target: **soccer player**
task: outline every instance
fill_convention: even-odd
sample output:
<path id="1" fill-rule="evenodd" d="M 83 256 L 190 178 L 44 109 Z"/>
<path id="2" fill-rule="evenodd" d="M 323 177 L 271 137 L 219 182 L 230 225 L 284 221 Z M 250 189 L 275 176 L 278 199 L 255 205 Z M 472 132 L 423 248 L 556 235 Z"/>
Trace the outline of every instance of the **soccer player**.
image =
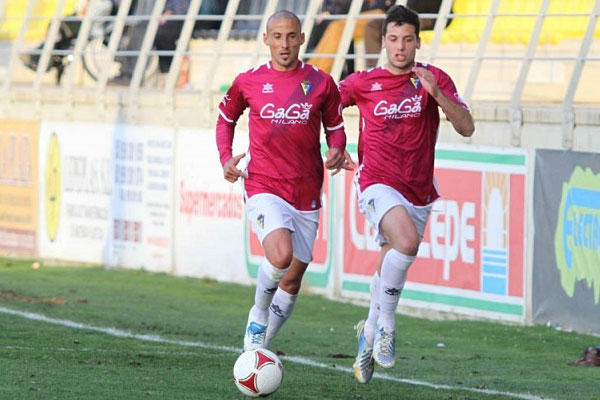
<path id="1" fill-rule="evenodd" d="M 263 40 L 270 49 L 271 61 L 237 76 L 219 106 L 219 116 L 216 129 L 217 144 L 225 179 L 232 182 L 242 179 L 247 215 L 264 248 L 266 258 L 259 267 L 254 304 L 249 313 L 244 339 L 244 350 L 268 347 L 270 341 L 289 317 L 295 305 L 304 272 L 312 258 L 312 250 L 317 231 L 325 167 L 336 172 L 343 168 L 351 168 L 344 156 L 346 139 L 341 114 L 341 99 L 336 84 L 329 75 L 298 59 L 299 50 L 305 39 L 298 16 L 288 11 L 278 11 L 269 18 Z M 245 154 L 232 155 L 232 144 L 236 122 L 246 108 L 249 108 L 249 146 L 247 167 L 242 171 L 236 167 Z M 320 148 L 320 123 L 324 126 L 328 147 L 323 164 Z"/>
<path id="2" fill-rule="evenodd" d="M 433 176 L 434 166 L 434 152 L 439 124 L 439 106 L 460 136 L 470 137 L 474 131 L 474 124 L 467 105 L 462 101 L 450 77 L 438 68 L 415 61 L 416 50 L 420 48 L 418 14 L 398 4 L 388 10 L 383 28 L 382 45 L 386 50 L 387 60 L 385 65 L 363 72 L 354 73 L 339 84 L 343 106 L 357 105 L 360 111 L 359 166 L 355 179 L 360 210 L 378 233 L 377 239 L 381 247 L 377 271 L 372 278 L 368 318 L 357 323 L 358 353 L 354 366 L 355 376 L 360 383 L 367 383 L 371 379 L 375 363 L 384 368 L 391 368 L 395 363 L 395 312 L 408 270 L 415 258 L 433 202 L 439 197 Z"/>

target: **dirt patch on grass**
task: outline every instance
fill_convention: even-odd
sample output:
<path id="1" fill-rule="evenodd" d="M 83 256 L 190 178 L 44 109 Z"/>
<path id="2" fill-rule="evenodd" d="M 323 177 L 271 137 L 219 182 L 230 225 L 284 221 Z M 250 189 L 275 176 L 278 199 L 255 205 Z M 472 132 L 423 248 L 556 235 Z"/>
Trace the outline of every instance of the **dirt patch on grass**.
<path id="1" fill-rule="evenodd" d="M 0 291 L 0 299 L 14 301 L 18 301 L 34 303 L 41 303 L 61 305 L 66 305 L 67 301 L 59 297 L 55 297 L 43 298 L 32 296 L 25 296 L 18 293 L 14 291 L 9 290 L 7 291 Z"/>

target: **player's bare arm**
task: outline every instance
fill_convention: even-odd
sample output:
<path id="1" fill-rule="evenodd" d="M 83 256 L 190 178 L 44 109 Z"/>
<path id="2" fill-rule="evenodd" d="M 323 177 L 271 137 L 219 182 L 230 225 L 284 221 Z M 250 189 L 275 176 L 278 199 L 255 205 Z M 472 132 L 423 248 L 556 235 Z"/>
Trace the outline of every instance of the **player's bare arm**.
<path id="1" fill-rule="evenodd" d="M 456 131 L 461 135 L 465 137 L 471 137 L 475 129 L 473 120 L 470 112 L 450 98 L 439 89 L 435 77 L 431 71 L 423 67 L 414 67 L 413 71 L 420 80 L 423 87 L 437 102 Z"/>
<path id="2" fill-rule="evenodd" d="M 227 161 L 223 167 L 223 171 L 224 177 L 227 181 L 234 183 L 240 178 L 248 178 L 247 174 L 237 168 L 237 164 L 247 154 L 243 153 L 233 157 Z"/>

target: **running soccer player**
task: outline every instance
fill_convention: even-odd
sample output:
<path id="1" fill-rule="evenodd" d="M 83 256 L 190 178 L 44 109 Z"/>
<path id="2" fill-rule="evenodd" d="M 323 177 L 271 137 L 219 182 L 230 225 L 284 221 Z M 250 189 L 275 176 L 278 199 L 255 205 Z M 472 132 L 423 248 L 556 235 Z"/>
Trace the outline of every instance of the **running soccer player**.
<path id="1" fill-rule="evenodd" d="M 387 61 L 385 65 L 363 72 L 354 73 L 339 84 L 343 106 L 357 105 L 361 114 L 359 145 L 359 167 L 355 177 L 360 211 L 378 232 L 377 240 L 381 247 L 377 271 L 372 278 L 368 318 L 357 323 L 358 353 L 354 366 L 355 376 L 360 383 L 368 383 L 372 377 L 375 363 L 384 368 L 392 368 L 395 363 L 395 311 L 406 280 L 408 270 L 415 258 L 433 202 L 439 197 L 433 176 L 434 166 L 434 153 L 440 119 L 438 107 L 440 107 L 457 132 L 467 138 L 474 133 L 474 124 L 467 105 L 462 101 L 451 78 L 439 68 L 414 61 L 416 50 L 420 48 L 418 14 L 398 4 L 387 11 L 383 29 L 382 44 L 386 51 Z"/>
<path id="2" fill-rule="evenodd" d="M 299 50 L 304 41 L 300 21 L 296 15 L 288 11 L 278 11 L 269 18 L 263 40 L 270 49 L 271 61 L 237 76 L 219 106 L 219 116 L 216 129 L 217 144 L 225 179 L 232 182 L 242 179 L 247 215 L 264 248 L 266 258 L 259 267 L 254 303 L 250 310 L 244 337 L 244 350 L 266 347 L 292 313 L 300 288 L 302 277 L 312 257 L 313 244 L 317 233 L 324 168 L 337 172 L 342 168 L 352 168 L 344 155 L 346 139 L 341 114 L 341 100 L 336 84 L 329 75 L 298 59 Z M 243 172 L 236 165 L 246 154 L 232 155 L 232 146 L 236 122 L 246 108 L 250 108 L 249 119 L 249 145 L 247 166 Z M 320 123 L 324 125 L 328 148 L 324 165 L 320 150 Z"/>

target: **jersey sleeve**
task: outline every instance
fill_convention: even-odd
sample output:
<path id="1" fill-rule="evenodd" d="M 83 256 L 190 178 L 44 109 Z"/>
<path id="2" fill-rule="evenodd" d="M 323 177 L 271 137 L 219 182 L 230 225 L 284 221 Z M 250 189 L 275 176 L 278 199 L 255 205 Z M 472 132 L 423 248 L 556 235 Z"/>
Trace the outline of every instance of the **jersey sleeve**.
<path id="1" fill-rule="evenodd" d="M 341 111 L 342 109 L 340 95 L 335 83 L 329 75 L 327 82 L 327 98 L 324 103 L 324 107 L 322 115 L 323 123 L 326 137 L 329 148 L 336 148 L 343 152 L 344 152 L 346 143 L 346 137 L 344 129 L 344 122 L 342 118 Z"/>
<path id="2" fill-rule="evenodd" d="M 218 109 L 219 114 L 216 127 L 216 140 L 219 153 L 220 162 L 224 166 L 227 161 L 232 158 L 232 148 L 234 133 L 234 129 L 237 121 L 248 105 L 243 94 L 240 81 L 240 77 L 238 76 L 219 104 Z"/>
<path id="3" fill-rule="evenodd" d="M 339 81 L 338 87 L 341 98 L 342 107 L 345 108 L 352 105 L 356 105 L 356 100 L 354 94 L 354 84 L 356 80 L 357 74 L 353 73 L 340 82 Z"/>
<path id="4" fill-rule="evenodd" d="M 437 79 L 438 83 L 438 87 L 442 90 L 443 93 L 455 102 L 460 105 L 465 109 L 470 111 L 469 107 L 460 96 L 458 92 L 454 83 L 448 74 L 441 70 L 437 70 L 439 75 Z"/>

